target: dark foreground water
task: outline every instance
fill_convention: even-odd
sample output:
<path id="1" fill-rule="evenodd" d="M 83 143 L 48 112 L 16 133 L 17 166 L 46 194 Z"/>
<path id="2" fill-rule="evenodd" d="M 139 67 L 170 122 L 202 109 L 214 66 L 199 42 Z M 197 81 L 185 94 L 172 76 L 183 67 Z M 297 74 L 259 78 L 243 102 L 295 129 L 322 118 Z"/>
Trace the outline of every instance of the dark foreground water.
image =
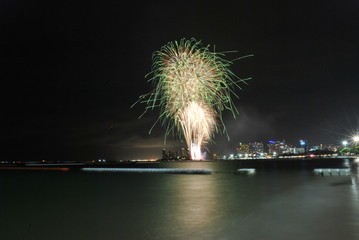
<path id="1" fill-rule="evenodd" d="M 324 177 L 312 175 L 311 169 L 299 169 L 283 170 L 274 168 L 261 170 L 254 176 L 237 175 L 232 172 L 237 168 L 236 163 L 216 162 L 208 162 L 188 163 L 161 163 L 159 167 L 198 168 L 211 168 L 219 172 L 208 175 L 95 173 L 87 172 L 0 171 L 0 239 L 52 239 L 76 240 L 109 239 L 259 239 L 288 240 L 298 239 L 302 240 L 321 239 L 359 239 L 359 190 L 357 173 L 352 176 Z"/>

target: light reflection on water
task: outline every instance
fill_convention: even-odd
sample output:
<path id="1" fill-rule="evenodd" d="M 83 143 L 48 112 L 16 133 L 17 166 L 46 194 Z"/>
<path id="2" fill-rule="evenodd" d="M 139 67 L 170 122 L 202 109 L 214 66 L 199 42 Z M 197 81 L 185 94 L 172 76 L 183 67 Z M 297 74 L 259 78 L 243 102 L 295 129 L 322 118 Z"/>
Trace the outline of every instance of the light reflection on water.
<path id="1" fill-rule="evenodd" d="M 352 183 L 351 187 L 352 191 L 352 197 L 351 197 L 353 209 L 353 215 L 352 226 L 354 230 L 355 228 L 355 237 L 352 239 L 359 239 L 359 167 L 358 165 L 354 167 L 353 166 L 352 177 L 351 176 Z"/>
<path id="2" fill-rule="evenodd" d="M 211 168 L 219 172 L 209 175 L 155 174 L 131 174 L 70 172 L 68 173 L 0 172 L 0 202 L 3 207 L 0 220 L 0 239 L 163 239 L 319 239 L 359 239 L 359 218 L 358 173 L 350 177 L 323 177 L 313 176 L 310 171 L 305 169 L 286 170 L 266 169 L 253 176 L 236 175 L 232 172 L 238 167 L 233 163 L 197 162 L 199 163 L 169 163 L 160 165 L 164 167 L 195 168 Z"/>
<path id="3" fill-rule="evenodd" d="M 168 230 L 168 226 L 176 227 L 171 230 L 171 235 L 180 239 L 186 236 L 196 236 L 198 232 L 212 231 L 207 227 L 214 221 L 214 217 L 221 214 L 217 212 L 218 208 L 216 205 L 219 201 L 216 189 L 216 185 L 212 183 L 210 175 L 194 176 L 185 176 L 181 175 L 171 179 L 166 183 L 167 187 L 175 189 L 173 193 L 164 197 L 166 203 L 160 207 L 165 208 L 164 212 L 167 217 L 163 219 L 166 220 L 155 227 L 159 229 L 167 235 L 169 234 Z"/>

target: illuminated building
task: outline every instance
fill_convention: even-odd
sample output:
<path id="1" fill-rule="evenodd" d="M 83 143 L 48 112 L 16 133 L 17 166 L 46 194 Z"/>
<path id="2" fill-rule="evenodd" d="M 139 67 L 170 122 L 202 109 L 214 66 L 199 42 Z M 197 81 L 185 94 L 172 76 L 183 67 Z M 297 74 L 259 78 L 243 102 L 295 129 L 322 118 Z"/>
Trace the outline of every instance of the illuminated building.
<path id="1" fill-rule="evenodd" d="M 180 158 L 183 159 L 189 159 L 189 150 L 185 148 L 181 148 L 181 154 Z"/>
<path id="2" fill-rule="evenodd" d="M 307 153 L 309 149 L 308 145 L 308 141 L 303 139 L 301 140 L 299 140 L 300 147 L 304 148 L 304 152 Z"/>
<path id="3" fill-rule="evenodd" d="M 250 153 L 250 146 L 249 144 L 239 143 L 239 147 L 236 149 L 237 151 L 238 156 L 241 158 L 243 156 L 248 156 Z"/>
<path id="4" fill-rule="evenodd" d="M 292 154 L 296 155 L 300 154 L 304 154 L 305 153 L 305 149 L 304 148 L 296 147 L 292 147 L 290 148 L 289 149 L 289 153 Z"/>
<path id="5" fill-rule="evenodd" d="M 255 142 L 253 143 L 249 143 L 250 150 L 250 154 L 255 155 L 260 155 L 264 153 L 264 147 L 263 143 Z"/>
<path id="6" fill-rule="evenodd" d="M 282 155 L 284 154 L 288 154 L 290 152 L 290 148 L 286 143 L 284 139 L 281 141 L 272 141 L 274 140 L 269 141 L 267 145 L 268 147 L 268 154 L 274 156 Z"/>
<path id="7" fill-rule="evenodd" d="M 337 152 L 338 150 L 339 148 L 340 150 L 340 146 L 339 146 L 332 144 L 326 144 L 328 145 L 324 145 L 323 150 L 329 150 L 327 151 Z"/>
<path id="8" fill-rule="evenodd" d="M 312 148 L 308 151 L 326 151 L 337 152 L 341 147 L 342 146 L 338 146 L 333 144 L 325 144 L 327 145 L 320 144 L 319 146 L 315 146 L 311 147 Z"/>
<path id="9" fill-rule="evenodd" d="M 166 149 L 162 149 L 162 159 L 167 160 L 175 160 L 179 159 L 178 152 L 179 151 L 170 151 L 170 150 L 166 152 Z"/>

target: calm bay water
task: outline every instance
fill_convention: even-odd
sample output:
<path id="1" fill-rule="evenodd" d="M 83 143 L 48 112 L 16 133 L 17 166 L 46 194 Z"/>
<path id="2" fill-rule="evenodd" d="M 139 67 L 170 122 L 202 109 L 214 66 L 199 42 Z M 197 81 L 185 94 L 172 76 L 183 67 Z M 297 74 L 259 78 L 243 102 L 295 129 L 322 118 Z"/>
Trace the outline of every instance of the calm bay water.
<path id="1" fill-rule="evenodd" d="M 208 175 L 162 174 L 133 174 L 78 172 L 0 171 L 0 239 L 69 239 L 103 240 L 112 239 L 272 239 L 307 239 L 359 239 L 359 192 L 358 175 L 334 177 L 321 177 L 312 175 L 311 169 L 300 169 L 282 170 L 273 168 L 260 170 L 253 176 L 238 175 L 233 173 L 238 167 L 235 162 L 201 162 L 195 163 L 162 163 L 155 167 L 188 168 L 211 168 L 218 172 Z"/>

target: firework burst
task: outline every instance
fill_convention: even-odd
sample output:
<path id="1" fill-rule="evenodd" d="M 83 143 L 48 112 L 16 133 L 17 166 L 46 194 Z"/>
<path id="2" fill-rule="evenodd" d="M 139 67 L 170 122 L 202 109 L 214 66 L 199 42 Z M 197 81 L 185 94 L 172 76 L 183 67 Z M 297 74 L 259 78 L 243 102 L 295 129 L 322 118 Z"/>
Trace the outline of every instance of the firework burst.
<path id="1" fill-rule="evenodd" d="M 226 109 L 231 111 L 234 116 L 238 113 L 235 107 L 232 103 L 231 96 L 238 97 L 234 92 L 235 88 L 239 88 L 238 83 L 248 79 L 241 79 L 231 72 L 229 68 L 234 62 L 221 58 L 228 52 L 220 53 L 210 51 L 209 46 L 203 47 L 200 41 L 183 39 L 178 42 L 170 42 L 162 47 L 159 51 L 154 52 L 153 57 L 153 63 L 149 81 L 154 84 L 154 90 L 148 94 L 140 96 L 139 101 L 147 105 L 145 112 L 149 109 L 160 108 L 159 120 L 168 127 L 166 133 L 175 132 L 179 136 L 184 138 L 190 151 L 192 160 L 201 159 L 201 147 L 207 145 L 213 137 L 214 133 L 221 132 L 226 132 L 222 119 L 222 111 Z"/>

